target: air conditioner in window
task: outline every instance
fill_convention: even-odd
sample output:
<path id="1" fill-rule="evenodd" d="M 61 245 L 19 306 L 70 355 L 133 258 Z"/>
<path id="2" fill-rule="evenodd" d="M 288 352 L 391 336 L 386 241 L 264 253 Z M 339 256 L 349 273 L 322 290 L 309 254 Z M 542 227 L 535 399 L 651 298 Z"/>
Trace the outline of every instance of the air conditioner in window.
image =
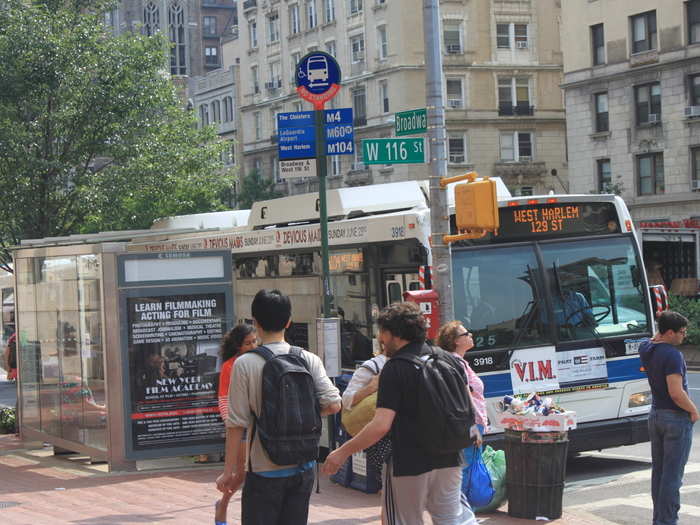
<path id="1" fill-rule="evenodd" d="M 651 123 L 656 123 L 660 122 L 660 115 L 658 114 L 649 114 L 648 117 L 648 122 Z"/>
<path id="2" fill-rule="evenodd" d="M 447 47 L 447 53 L 450 54 L 461 54 L 462 52 L 462 46 L 459 44 L 448 44 Z"/>
<path id="3" fill-rule="evenodd" d="M 695 180 L 691 181 L 691 189 L 694 190 L 700 190 L 700 180 Z"/>
<path id="4" fill-rule="evenodd" d="M 533 157 L 529 156 L 520 155 L 518 158 L 519 162 L 529 162 L 533 159 L 531 158 Z"/>
<path id="5" fill-rule="evenodd" d="M 462 101 L 459 99 L 451 99 L 447 101 L 450 108 L 461 108 L 462 106 Z"/>
<path id="6" fill-rule="evenodd" d="M 516 43 L 516 47 L 519 49 L 526 49 L 530 46 L 529 45 L 527 41 L 517 41 Z"/>
<path id="7" fill-rule="evenodd" d="M 465 160 L 465 159 L 464 155 L 450 155 L 449 159 L 451 164 L 464 164 Z"/>
<path id="8" fill-rule="evenodd" d="M 685 108 L 685 116 L 688 117 L 700 117 L 700 106 L 689 106 Z"/>

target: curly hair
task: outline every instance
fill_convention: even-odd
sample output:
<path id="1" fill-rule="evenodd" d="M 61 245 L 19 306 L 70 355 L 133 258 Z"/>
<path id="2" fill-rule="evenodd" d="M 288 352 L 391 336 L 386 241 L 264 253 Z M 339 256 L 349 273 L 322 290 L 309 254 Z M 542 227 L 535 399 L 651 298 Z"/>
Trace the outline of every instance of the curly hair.
<path id="1" fill-rule="evenodd" d="M 410 302 L 404 302 L 393 304 L 384 308 L 379 315 L 377 319 L 377 323 L 380 330 L 385 330 L 391 333 L 395 337 L 412 342 L 420 342 L 425 340 L 426 334 L 426 321 L 417 304 Z"/>
<path id="2" fill-rule="evenodd" d="M 220 351 L 222 360 L 225 361 L 237 355 L 243 342 L 248 335 L 255 332 L 254 326 L 246 323 L 242 323 L 237 325 L 227 333 L 223 337 Z"/>
<path id="3" fill-rule="evenodd" d="M 438 346 L 449 352 L 455 352 L 457 340 L 460 335 L 458 331 L 459 327 L 463 327 L 462 321 L 451 321 L 440 327 L 438 338 Z"/>

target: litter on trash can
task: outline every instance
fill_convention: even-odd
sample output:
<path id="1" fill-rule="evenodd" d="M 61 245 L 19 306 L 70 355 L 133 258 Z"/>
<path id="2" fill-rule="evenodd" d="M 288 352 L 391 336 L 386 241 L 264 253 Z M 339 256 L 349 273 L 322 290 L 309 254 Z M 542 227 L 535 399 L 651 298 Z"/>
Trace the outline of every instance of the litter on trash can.
<path id="1" fill-rule="evenodd" d="M 502 428 L 513 430 L 542 432 L 565 431 L 576 428 L 576 413 L 565 409 L 555 404 L 552 398 L 548 397 L 542 398 L 536 393 L 532 393 L 525 397 L 521 397 L 506 395 L 499 404 L 500 411 L 496 418 L 496 425 Z"/>

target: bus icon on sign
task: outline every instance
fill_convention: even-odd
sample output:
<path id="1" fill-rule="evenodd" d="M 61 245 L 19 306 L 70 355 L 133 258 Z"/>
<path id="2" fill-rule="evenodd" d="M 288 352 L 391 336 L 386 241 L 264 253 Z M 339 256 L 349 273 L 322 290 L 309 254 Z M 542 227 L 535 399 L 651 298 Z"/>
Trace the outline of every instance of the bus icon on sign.
<path id="1" fill-rule="evenodd" d="M 313 56 L 308 59 L 307 64 L 307 69 L 306 73 L 309 84 L 309 87 L 325 86 L 328 85 L 329 73 L 329 69 L 327 59 L 323 56 Z"/>

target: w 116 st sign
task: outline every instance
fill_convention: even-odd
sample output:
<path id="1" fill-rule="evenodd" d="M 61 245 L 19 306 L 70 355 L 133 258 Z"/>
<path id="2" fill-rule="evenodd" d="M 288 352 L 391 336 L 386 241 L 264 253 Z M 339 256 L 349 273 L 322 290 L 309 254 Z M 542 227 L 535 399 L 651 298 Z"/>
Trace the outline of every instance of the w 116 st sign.
<path id="1" fill-rule="evenodd" d="M 418 164 L 425 163 L 424 138 L 382 138 L 380 139 L 366 139 L 362 141 L 363 153 L 363 160 L 364 164 Z"/>

